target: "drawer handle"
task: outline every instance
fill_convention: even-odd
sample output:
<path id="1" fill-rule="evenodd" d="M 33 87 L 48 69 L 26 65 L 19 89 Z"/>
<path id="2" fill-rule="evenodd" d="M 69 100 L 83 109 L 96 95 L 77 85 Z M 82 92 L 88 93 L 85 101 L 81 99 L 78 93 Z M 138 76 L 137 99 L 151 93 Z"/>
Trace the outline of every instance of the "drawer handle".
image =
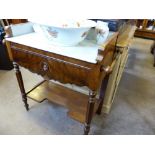
<path id="1" fill-rule="evenodd" d="M 47 62 L 43 62 L 42 65 L 43 72 L 44 71 L 48 71 L 49 67 L 48 68 L 48 63 Z"/>
<path id="2" fill-rule="evenodd" d="M 112 72 L 116 62 L 116 58 L 111 64 L 110 66 L 106 66 L 102 65 L 100 70 L 105 72 L 106 74 L 110 74 Z"/>

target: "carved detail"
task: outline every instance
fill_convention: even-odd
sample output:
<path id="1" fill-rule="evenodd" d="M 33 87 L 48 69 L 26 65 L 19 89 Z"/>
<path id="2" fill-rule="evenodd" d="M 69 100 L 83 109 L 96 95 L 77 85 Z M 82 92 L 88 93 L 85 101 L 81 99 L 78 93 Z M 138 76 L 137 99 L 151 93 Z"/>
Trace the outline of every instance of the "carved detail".
<path id="1" fill-rule="evenodd" d="M 96 68 L 99 66 L 95 65 L 94 64 L 94 68 L 90 68 L 86 66 L 80 65 L 79 64 L 68 61 L 68 62 L 63 59 L 58 59 L 60 58 L 50 56 L 37 52 L 25 49 L 26 48 L 23 49 L 16 47 L 13 43 L 12 48 L 11 46 L 14 61 L 16 62 L 23 67 L 24 67 L 30 70 L 30 71 L 39 75 L 48 77 L 48 79 L 52 79 L 60 82 L 65 84 L 66 83 L 75 84 L 79 86 L 87 86 L 92 89 L 96 89 L 93 87 L 97 87 L 97 84 L 99 80 L 98 76 L 100 74 L 95 72 L 98 70 Z M 97 78 L 93 77 L 96 76 Z M 93 78 L 88 78 L 91 77 Z"/>
<path id="2" fill-rule="evenodd" d="M 69 62 L 59 59 L 52 57 L 46 56 L 48 55 L 43 55 L 38 53 L 34 53 L 33 51 L 28 50 L 19 48 L 15 46 L 11 46 L 11 48 L 16 50 L 17 51 L 21 51 L 25 53 L 33 55 L 44 58 L 49 60 L 53 59 L 51 60 L 54 61 L 66 64 L 67 65 L 75 66 L 75 67 L 83 69 L 90 70 L 91 68 L 84 66 L 76 64 Z"/>
<path id="3" fill-rule="evenodd" d="M 64 56 L 59 55 L 51 52 L 41 50 L 27 46 L 11 42 L 10 47 L 11 45 L 11 51 L 13 59 L 16 62 L 23 67 L 27 68 L 28 69 L 32 72 L 42 76 L 45 76 L 51 79 L 58 81 L 62 83 L 66 83 L 75 84 L 79 86 L 88 86 L 91 90 L 95 90 L 97 89 L 100 82 L 105 75 L 107 73 L 103 72 L 100 72 L 101 65 L 108 66 L 111 62 L 111 58 L 114 52 L 115 45 L 116 39 L 117 36 L 113 36 L 108 42 L 110 44 L 108 44 L 104 47 L 104 51 L 100 51 L 100 63 L 99 61 L 95 64 L 90 63 L 79 60 L 74 59 Z M 44 70 L 38 66 L 42 61 L 48 63 L 48 71 L 47 69 L 45 64 L 44 69 Z"/>

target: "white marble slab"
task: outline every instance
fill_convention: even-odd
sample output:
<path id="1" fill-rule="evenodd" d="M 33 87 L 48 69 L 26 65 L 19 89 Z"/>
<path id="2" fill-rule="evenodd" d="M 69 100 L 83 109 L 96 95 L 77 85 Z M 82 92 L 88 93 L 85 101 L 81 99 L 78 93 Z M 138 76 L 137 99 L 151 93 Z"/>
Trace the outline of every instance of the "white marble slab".
<path id="1" fill-rule="evenodd" d="M 98 54 L 99 44 L 98 46 L 94 40 L 89 40 L 85 39 L 84 41 L 79 44 L 75 46 L 70 47 L 66 47 L 53 45 L 43 36 L 38 33 L 33 32 L 33 33 L 26 34 L 10 38 L 5 39 L 8 41 L 10 41 L 16 43 L 22 44 L 28 46 L 42 50 L 48 51 L 54 53 L 65 56 L 77 59 L 91 63 L 97 63 L 96 59 Z"/>

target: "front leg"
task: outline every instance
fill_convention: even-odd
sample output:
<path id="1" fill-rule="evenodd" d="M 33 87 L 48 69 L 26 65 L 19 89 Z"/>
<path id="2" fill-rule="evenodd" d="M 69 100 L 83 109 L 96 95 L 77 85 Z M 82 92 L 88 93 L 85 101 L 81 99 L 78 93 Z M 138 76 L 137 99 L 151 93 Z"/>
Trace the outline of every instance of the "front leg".
<path id="1" fill-rule="evenodd" d="M 14 69 L 16 74 L 16 77 L 18 82 L 22 97 L 22 99 L 24 103 L 25 107 L 27 111 L 29 110 L 29 106 L 27 102 L 27 96 L 26 95 L 24 86 L 22 77 L 18 64 L 15 62 L 13 62 Z"/>
<path id="2" fill-rule="evenodd" d="M 91 91 L 90 89 L 89 94 L 89 98 L 87 106 L 86 119 L 84 129 L 84 134 L 87 135 L 88 135 L 88 134 L 90 130 L 90 125 L 92 118 L 94 110 L 94 106 L 96 101 L 96 92 L 95 91 Z"/>

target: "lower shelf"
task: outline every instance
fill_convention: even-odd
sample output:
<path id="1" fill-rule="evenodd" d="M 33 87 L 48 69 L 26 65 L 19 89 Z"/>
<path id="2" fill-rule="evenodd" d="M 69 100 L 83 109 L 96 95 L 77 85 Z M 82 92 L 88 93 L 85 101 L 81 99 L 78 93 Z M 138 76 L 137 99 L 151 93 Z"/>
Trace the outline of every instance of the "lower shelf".
<path id="1" fill-rule="evenodd" d="M 54 83 L 50 81 L 44 81 L 42 82 L 27 93 L 27 97 L 28 97 L 38 102 L 41 102 L 47 99 L 49 101 L 53 103 L 58 104 L 67 108 L 68 110 L 68 115 L 72 118 L 82 123 L 84 123 L 85 122 L 87 106 L 88 100 L 88 96 L 84 94 L 74 91 L 70 89 Z M 98 107 L 98 100 L 96 99 L 97 100 L 95 105 L 94 112 L 95 113 Z"/>

